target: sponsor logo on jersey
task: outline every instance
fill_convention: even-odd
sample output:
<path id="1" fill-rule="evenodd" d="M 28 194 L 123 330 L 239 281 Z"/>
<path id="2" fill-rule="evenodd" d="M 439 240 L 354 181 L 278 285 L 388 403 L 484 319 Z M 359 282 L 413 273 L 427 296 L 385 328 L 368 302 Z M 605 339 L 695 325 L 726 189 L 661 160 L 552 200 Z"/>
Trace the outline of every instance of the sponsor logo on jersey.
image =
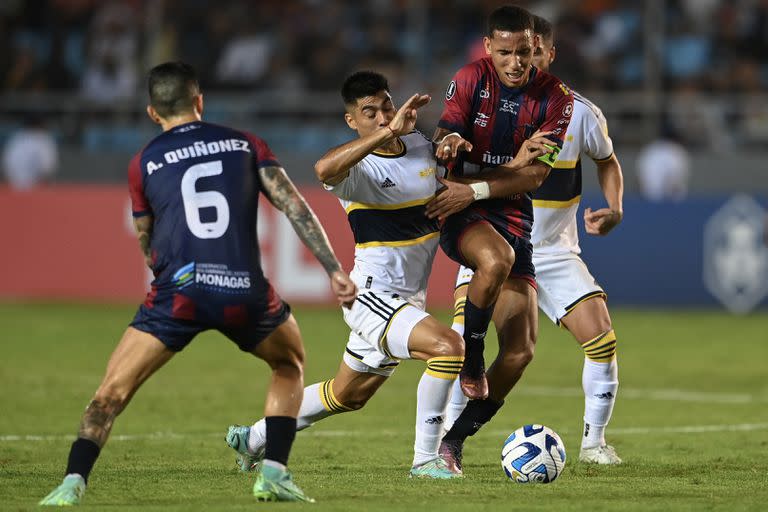
<path id="1" fill-rule="evenodd" d="M 572 114 L 573 110 L 573 106 L 570 102 L 563 107 L 562 114 L 565 117 L 570 117 Z"/>
<path id="2" fill-rule="evenodd" d="M 480 90 L 479 95 L 480 98 L 483 99 L 488 99 L 490 96 L 490 92 L 488 88 L 487 87 L 485 88 Z"/>
<path id="3" fill-rule="evenodd" d="M 436 169 L 432 167 L 429 167 L 429 168 L 419 171 L 419 176 L 423 178 L 427 178 L 432 176 L 436 174 Z"/>
<path id="4" fill-rule="evenodd" d="M 445 97 L 447 101 L 451 100 L 455 94 L 457 86 L 455 81 L 451 81 L 446 91 Z"/>
<path id="5" fill-rule="evenodd" d="M 509 155 L 494 155 L 489 152 L 485 152 L 482 157 L 483 163 L 494 165 L 499 165 L 507 163 L 513 160 L 513 157 Z"/>
<path id="6" fill-rule="evenodd" d="M 503 112 L 515 115 L 518 111 L 520 104 L 514 101 L 508 99 L 502 98 L 500 102 L 499 112 Z"/>
<path id="7" fill-rule="evenodd" d="M 209 287 L 224 289 L 236 292 L 242 292 L 251 288 L 250 274 L 246 271 L 232 271 L 226 265 L 218 264 L 205 263 L 196 265 L 196 270 L 194 274 L 194 280 L 195 284 Z"/>
<path id="8" fill-rule="evenodd" d="M 483 113 L 482 112 L 478 112 L 474 122 L 474 124 L 484 128 L 487 127 L 489 121 L 491 116 Z"/>
<path id="9" fill-rule="evenodd" d="M 190 285 L 194 282 L 195 268 L 195 263 L 191 262 L 177 270 L 172 277 L 172 282 L 177 288 L 182 289 Z"/>
<path id="10" fill-rule="evenodd" d="M 380 183 L 381 188 L 389 188 L 397 186 L 394 182 L 387 177 L 387 178 Z"/>

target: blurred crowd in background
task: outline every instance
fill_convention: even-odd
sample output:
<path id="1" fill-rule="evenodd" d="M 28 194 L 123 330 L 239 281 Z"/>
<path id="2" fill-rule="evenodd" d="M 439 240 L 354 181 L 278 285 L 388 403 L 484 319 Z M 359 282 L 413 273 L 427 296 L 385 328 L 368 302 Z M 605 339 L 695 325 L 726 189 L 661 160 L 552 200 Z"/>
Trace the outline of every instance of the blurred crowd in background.
<path id="1" fill-rule="evenodd" d="M 153 128 L 144 117 L 146 71 L 154 64 L 179 58 L 194 65 L 200 74 L 210 120 L 239 124 L 263 133 L 271 131 L 275 143 L 316 149 L 348 136 L 339 120 L 338 88 L 346 73 L 363 68 L 373 68 L 389 76 L 396 100 L 417 91 L 432 93 L 435 103 L 421 122 L 429 134 L 439 114 L 441 97 L 452 74 L 468 61 L 483 54 L 481 43 L 486 13 L 506 2 L 483 0 L 6 0 L 0 3 L 0 142 L 6 141 L 24 123 L 44 119 L 58 142 L 88 149 L 135 151 Z M 768 87 L 768 0 L 534 0 L 515 2 L 554 22 L 558 57 L 551 71 L 598 103 L 607 115 L 616 144 L 636 149 L 658 138 L 709 152 L 763 151 L 768 141 L 768 105 L 764 92 Z"/>
<path id="2" fill-rule="evenodd" d="M 336 91 L 341 76 L 358 67 L 386 66 L 401 81 L 429 85 L 430 78 L 460 65 L 476 52 L 485 16 L 499 1 L 318 0 L 109 0 L 5 0 L 0 8 L 0 32 L 4 40 L 0 48 L 0 67 L 3 91 L 77 91 L 96 103 L 136 96 L 147 64 L 177 58 L 194 64 L 209 87 L 222 90 L 289 89 L 303 91 Z M 648 44 L 658 44 L 662 88 L 668 90 L 743 93 L 758 92 L 768 86 L 768 0 L 669 0 L 649 8 L 649 2 L 610 0 L 554 0 L 518 2 L 554 21 L 560 55 L 556 72 L 565 80 L 584 90 L 643 90 L 649 73 Z M 663 25 L 649 24 L 648 13 L 660 14 Z M 654 27 L 664 33 L 647 34 Z"/>

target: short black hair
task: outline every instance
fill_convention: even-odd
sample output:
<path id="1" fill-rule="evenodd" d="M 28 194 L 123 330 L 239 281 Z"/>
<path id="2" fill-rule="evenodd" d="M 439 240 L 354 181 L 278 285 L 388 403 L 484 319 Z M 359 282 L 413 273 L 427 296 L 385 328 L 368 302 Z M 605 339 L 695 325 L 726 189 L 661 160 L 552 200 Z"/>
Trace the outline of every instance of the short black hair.
<path id="1" fill-rule="evenodd" d="M 382 91 L 390 92 L 388 81 L 382 74 L 372 71 L 358 71 L 349 76 L 344 82 L 341 89 L 341 94 L 345 105 L 351 105 L 355 104 L 356 100 L 364 97 L 373 96 Z"/>
<path id="2" fill-rule="evenodd" d="M 148 80 L 148 87 L 150 103 L 160 117 L 167 118 L 182 114 L 191 111 L 194 107 L 194 98 L 200 94 L 197 73 L 191 65 L 177 61 L 163 63 L 152 68 L 149 73 Z"/>
<path id="3" fill-rule="evenodd" d="M 487 28 L 487 35 L 492 38 L 494 31 L 511 32 L 521 32 L 527 30 L 533 31 L 534 25 L 533 15 L 527 10 L 517 6 L 507 5 L 498 8 L 491 13 L 488 19 Z"/>
<path id="4" fill-rule="evenodd" d="M 554 30 L 552 25 L 549 21 L 542 17 L 534 14 L 534 33 L 540 35 L 544 41 L 550 43 L 554 45 Z"/>

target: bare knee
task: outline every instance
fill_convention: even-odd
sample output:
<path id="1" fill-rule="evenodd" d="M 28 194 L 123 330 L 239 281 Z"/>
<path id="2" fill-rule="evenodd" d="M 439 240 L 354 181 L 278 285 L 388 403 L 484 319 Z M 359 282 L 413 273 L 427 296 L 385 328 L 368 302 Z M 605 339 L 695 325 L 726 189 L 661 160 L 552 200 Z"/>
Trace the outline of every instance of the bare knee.
<path id="1" fill-rule="evenodd" d="M 93 409 L 101 414 L 112 416 L 116 416 L 120 414 L 130 400 L 135 391 L 126 383 L 105 381 L 101 385 L 96 392 L 88 406 L 86 411 Z"/>
<path id="2" fill-rule="evenodd" d="M 265 359 L 273 371 L 279 371 L 282 373 L 294 373 L 300 376 L 303 376 L 303 371 L 305 356 L 303 346 L 299 345 L 286 345 L 284 349 L 275 354 L 271 354 L 271 357 Z"/>
<path id="3" fill-rule="evenodd" d="M 495 283 L 501 284 L 508 276 L 514 263 L 514 251 L 508 246 L 496 250 L 488 252 L 490 253 L 480 261 L 478 265 L 476 273 Z"/>
<path id="4" fill-rule="evenodd" d="M 431 352 L 431 357 L 460 356 L 464 356 L 464 340 L 458 333 L 448 328 L 443 328 L 437 333 L 436 333 Z"/>

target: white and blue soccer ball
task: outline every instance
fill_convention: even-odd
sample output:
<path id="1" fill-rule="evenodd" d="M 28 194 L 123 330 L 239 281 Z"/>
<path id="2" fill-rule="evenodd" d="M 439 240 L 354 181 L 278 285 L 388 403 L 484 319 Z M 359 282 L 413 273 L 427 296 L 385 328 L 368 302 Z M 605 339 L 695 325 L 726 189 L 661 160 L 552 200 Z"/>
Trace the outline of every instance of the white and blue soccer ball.
<path id="1" fill-rule="evenodd" d="M 549 483 L 554 481 L 563 471 L 566 459 L 565 446 L 558 434 L 551 429 L 542 425 L 533 424 L 521 427 L 508 436 L 503 445 L 501 455 L 501 464 L 508 478 L 517 483 Z"/>

